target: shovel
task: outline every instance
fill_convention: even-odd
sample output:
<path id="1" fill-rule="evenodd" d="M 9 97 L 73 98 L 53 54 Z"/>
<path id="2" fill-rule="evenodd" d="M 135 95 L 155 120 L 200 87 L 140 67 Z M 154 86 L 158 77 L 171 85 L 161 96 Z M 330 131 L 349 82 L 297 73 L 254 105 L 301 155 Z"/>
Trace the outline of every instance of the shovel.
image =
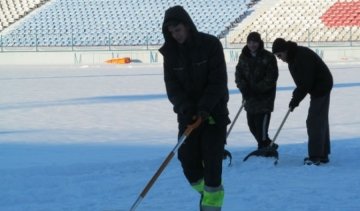
<path id="1" fill-rule="evenodd" d="M 226 138 L 228 137 L 232 129 L 240 114 L 244 107 L 245 103 L 245 101 L 243 101 L 240 108 L 239 109 L 230 126 L 229 130 L 227 131 Z M 230 152 L 228 150 L 224 149 L 223 160 L 226 160 L 228 157 L 230 161 L 229 162 L 228 166 L 230 167 L 232 164 L 232 156 Z"/>
<path id="2" fill-rule="evenodd" d="M 275 159 L 274 164 L 275 166 L 278 162 L 279 158 L 279 154 L 276 147 L 274 145 L 276 139 L 291 111 L 291 109 L 289 109 L 286 114 L 284 118 L 281 123 L 281 124 L 274 137 L 269 146 L 267 147 L 256 150 L 248 154 L 243 160 L 244 161 L 246 161 L 249 157 L 254 156 L 270 157 L 274 157 Z"/>

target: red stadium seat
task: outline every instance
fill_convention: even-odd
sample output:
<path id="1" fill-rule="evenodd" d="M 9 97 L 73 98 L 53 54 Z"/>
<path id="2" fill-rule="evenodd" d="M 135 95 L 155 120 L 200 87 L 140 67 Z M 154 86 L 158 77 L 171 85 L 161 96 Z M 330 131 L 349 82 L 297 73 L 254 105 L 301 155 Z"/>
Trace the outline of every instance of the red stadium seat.
<path id="1" fill-rule="evenodd" d="M 360 23 L 360 13 L 358 12 L 360 7 L 360 1 L 352 1 L 350 2 L 337 2 L 333 5 L 322 15 L 321 19 L 324 24 L 329 27 L 350 26 L 360 26 L 359 21 Z M 336 21 L 331 21 L 334 20 Z"/>

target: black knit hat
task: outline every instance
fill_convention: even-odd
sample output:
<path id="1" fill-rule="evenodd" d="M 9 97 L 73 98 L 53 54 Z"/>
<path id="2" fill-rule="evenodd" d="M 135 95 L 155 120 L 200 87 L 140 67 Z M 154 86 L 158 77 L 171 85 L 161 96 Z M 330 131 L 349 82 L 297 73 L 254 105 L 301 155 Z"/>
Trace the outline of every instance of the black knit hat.
<path id="1" fill-rule="evenodd" d="M 284 40 L 286 39 L 281 38 L 277 38 L 273 43 L 272 48 L 272 52 L 275 53 L 286 51 L 288 48 L 288 42 Z"/>
<path id="2" fill-rule="evenodd" d="M 252 41 L 256 42 L 260 42 L 262 41 L 261 39 L 261 35 L 257 32 L 251 32 L 247 37 L 247 42 Z"/>

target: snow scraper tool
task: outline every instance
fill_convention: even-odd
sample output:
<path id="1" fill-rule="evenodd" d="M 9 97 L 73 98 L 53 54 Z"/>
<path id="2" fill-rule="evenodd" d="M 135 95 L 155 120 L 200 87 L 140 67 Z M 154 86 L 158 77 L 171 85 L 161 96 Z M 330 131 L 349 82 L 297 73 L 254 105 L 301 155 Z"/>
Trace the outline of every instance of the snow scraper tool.
<path id="1" fill-rule="evenodd" d="M 227 132 L 226 138 L 227 137 L 228 137 L 232 129 L 240 114 L 243 109 L 245 102 L 246 101 L 243 101 L 241 107 L 240 106 L 239 110 L 235 116 L 234 119 L 231 124 L 228 131 Z M 231 166 L 232 162 L 232 157 L 231 153 L 227 150 L 225 148 L 223 158 L 224 160 L 228 158 L 229 158 L 229 162 L 228 166 Z"/>
<path id="2" fill-rule="evenodd" d="M 135 211 L 136 208 L 141 202 L 145 197 L 147 193 L 161 174 L 165 168 L 169 163 L 176 153 L 177 151 L 186 139 L 194 129 L 193 127 L 188 127 L 181 136 L 178 140 L 178 142 L 171 152 L 168 155 L 156 172 L 147 184 L 134 203 L 130 209 L 130 211 Z M 202 123 L 201 122 L 201 118 L 198 118 L 198 124 Z"/>
<path id="3" fill-rule="evenodd" d="M 274 165 L 276 165 L 278 163 L 279 155 L 277 149 L 277 147 L 274 147 L 274 144 L 276 139 L 291 111 L 289 108 L 284 118 L 281 123 L 281 124 L 274 137 L 269 146 L 267 147 L 256 150 L 248 154 L 243 160 L 244 161 L 245 161 L 251 156 L 255 156 L 270 157 L 274 157 L 275 159 Z"/>

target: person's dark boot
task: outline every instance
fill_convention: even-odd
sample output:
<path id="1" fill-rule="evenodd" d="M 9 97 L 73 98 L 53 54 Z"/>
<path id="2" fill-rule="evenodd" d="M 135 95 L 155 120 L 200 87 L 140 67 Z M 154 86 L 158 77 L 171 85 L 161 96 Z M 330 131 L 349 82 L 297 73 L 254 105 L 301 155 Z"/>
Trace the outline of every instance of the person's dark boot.
<path id="1" fill-rule="evenodd" d="M 317 165 L 329 163 L 329 159 L 326 155 L 326 157 L 308 157 L 304 158 L 304 165 Z"/>
<path id="2" fill-rule="evenodd" d="M 277 150 L 279 146 L 277 145 L 279 144 L 273 143 L 270 147 L 270 145 L 272 141 L 269 139 L 266 140 L 258 144 L 258 149 L 272 148 L 270 149 L 275 150 Z"/>
<path id="3" fill-rule="evenodd" d="M 324 157 L 320 157 L 320 162 L 324 164 L 331 162 L 330 161 L 328 157 L 328 156 Z"/>
<path id="4" fill-rule="evenodd" d="M 307 157 L 305 158 L 304 159 L 304 165 L 314 165 L 319 166 L 320 164 L 321 163 L 319 158 L 313 158 Z"/>

